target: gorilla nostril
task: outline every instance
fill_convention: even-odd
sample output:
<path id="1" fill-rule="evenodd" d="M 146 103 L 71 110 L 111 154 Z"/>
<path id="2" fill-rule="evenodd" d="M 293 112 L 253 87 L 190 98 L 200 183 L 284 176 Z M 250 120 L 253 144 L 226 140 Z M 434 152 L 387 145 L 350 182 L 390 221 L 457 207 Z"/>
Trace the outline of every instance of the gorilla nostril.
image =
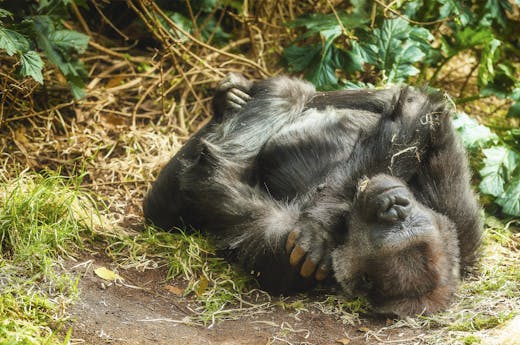
<path id="1" fill-rule="evenodd" d="M 406 206 L 410 205 L 410 199 L 403 195 L 397 195 L 396 197 L 395 195 L 395 200 L 394 200 L 396 205 Z"/>

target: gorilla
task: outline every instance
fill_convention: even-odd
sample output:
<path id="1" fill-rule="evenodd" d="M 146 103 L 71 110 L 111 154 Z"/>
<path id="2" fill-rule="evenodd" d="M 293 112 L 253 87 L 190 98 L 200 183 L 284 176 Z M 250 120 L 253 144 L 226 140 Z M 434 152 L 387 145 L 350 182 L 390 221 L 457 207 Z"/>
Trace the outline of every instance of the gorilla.
<path id="1" fill-rule="evenodd" d="M 319 281 L 337 282 L 348 295 L 366 297 L 379 313 L 401 315 L 434 313 L 448 306 L 460 280 L 477 263 L 482 231 L 479 205 L 469 183 L 470 177 L 466 155 L 451 124 L 449 107 L 441 95 L 407 86 L 396 86 L 379 90 L 347 90 L 319 92 L 308 82 L 284 76 L 253 82 L 238 74 L 230 74 L 219 84 L 213 99 L 214 115 L 209 123 L 195 134 L 162 170 L 144 200 L 144 215 L 147 222 L 166 230 L 187 226 L 211 233 L 219 250 L 254 274 L 262 287 L 272 293 L 289 293 L 310 289 Z"/>

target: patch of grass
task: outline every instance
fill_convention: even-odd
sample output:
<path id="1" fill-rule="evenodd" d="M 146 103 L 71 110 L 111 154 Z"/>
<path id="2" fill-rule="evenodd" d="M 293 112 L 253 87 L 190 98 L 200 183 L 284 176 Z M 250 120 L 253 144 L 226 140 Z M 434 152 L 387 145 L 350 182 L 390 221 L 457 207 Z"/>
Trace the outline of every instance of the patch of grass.
<path id="1" fill-rule="evenodd" d="M 66 318 L 65 307 L 71 303 L 77 295 L 77 280 L 65 273 L 59 264 L 61 256 L 67 256 L 81 245 L 81 235 L 89 232 L 90 214 L 96 209 L 89 198 L 79 190 L 79 179 L 65 178 L 54 174 L 40 175 L 24 173 L 14 180 L 0 181 L 0 344 L 57 344 L 62 343 L 55 332 L 61 328 Z"/>
<path id="2" fill-rule="evenodd" d="M 125 267 L 133 266 L 139 268 L 154 268 L 160 265 L 167 265 L 168 269 L 167 280 L 183 281 L 183 296 L 195 298 L 199 305 L 194 309 L 195 315 L 187 321 L 207 325 L 223 319 L 236 319 L 242 315 L 270 305 L 265 297 L 260 298 L 260 304 L 256 304 L 247 300 L 247 293 L 254 293 L 255 284 L 253 278 L 231 265 L 221 257 L 216 256 L 215 249 L 211 244 L 209 238 L 197 232 L 192 232 L 188 234 L 181 230 L 174 232 L 166 232 L 157 230 L 147 225 L 142 232 L 116 240 L 108 247 L 109 253 Z M 267 296 L 259 292 L 261 296 Z"/>
<path id="3" fill-rule="evenodd" d="M 367 315 L 371 309 L 370 305 L 366 299 L 360 297 L 354 298 L 349 298 L 339 295 L 328 295 L 322 302 L 314 302 L 313 305 L 324 314 L 332 315 L 336 318 L 339 318 L 343 324 L 355 325 L 360 323 L 360 318 Z"/>

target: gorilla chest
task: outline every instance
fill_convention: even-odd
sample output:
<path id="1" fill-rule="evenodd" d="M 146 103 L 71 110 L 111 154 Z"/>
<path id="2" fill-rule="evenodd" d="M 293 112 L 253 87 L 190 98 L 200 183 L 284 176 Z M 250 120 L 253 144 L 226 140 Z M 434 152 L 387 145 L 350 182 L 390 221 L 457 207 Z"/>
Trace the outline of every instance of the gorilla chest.
<path id="1" fill-rule="evenodd" d="M 254 166 L 254 182 L 277 200 L 290 200 L 309 191 L 324 181 L 328 174 L 335 165 L 347 162 L 360 132 L 360 122 L 353 121 L 352 114 L 337 111 L 308 109 L 302 117 L 286 126 L 267 141 L 258 154 Z M 368 127 L 373 127 L 371 118 L 364 124 Z"/>

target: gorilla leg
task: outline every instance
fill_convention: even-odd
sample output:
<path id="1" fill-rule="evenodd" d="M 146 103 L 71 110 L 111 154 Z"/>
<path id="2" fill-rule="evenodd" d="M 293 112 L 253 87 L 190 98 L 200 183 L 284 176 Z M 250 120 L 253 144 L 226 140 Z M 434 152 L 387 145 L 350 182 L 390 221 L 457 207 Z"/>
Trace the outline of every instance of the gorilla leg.
<path id="1" fill-rule="evenodd" d="M 215 130 L 215 126 L 230 117 L 251 98 L 248 94 L 252 86 L 252 82 L 237 74 L 231 73 L 218 84 L 212 103 L 214 116 L 210 122 L 191 137 L 161 171 L 157 179 L 148 192 L 143 205 L 143 212 L 147 221 L 162 229 L 169 230 L 173 228 L 191 224 L 188 219 L 184 219 L 190 212 L 181 198 L 181 183 L 182 177 L 190 173 L 186 172 L 199 161 L 203 150 L 202 140 Z"/>

